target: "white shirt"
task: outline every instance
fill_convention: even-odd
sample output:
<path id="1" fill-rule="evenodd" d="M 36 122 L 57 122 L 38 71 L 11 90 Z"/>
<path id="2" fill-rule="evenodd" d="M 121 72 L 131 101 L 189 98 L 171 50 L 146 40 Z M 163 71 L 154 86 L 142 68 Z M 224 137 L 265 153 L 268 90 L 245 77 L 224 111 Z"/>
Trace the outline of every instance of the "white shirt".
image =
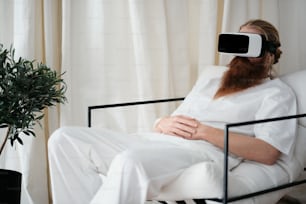
<path id="1" fill-rule="evenodd" d="M 226 123 L 232 123 L 255 120 L 296 114 L 296 100 L 293 92 L 288 86 L 279 79 L 267 80 L 263 83 L 259 85 L 234 94 L 215 99 L 213 97 L 217 90 L 221 79 L 221 75 L 210 78 L 199 79 L 182 104 L 174 111 L 173 115 L 184 115 L 192 117 L 198 120 L 202 123 L 222 129 L 224 129 Z M 286 155 L 289 156 L 293 150 L 295 140 L 296 120 L 285 120 L 280 122 L 274 122 L 231 128 L 230 130 L 259 138 L 270 144 Z"/>

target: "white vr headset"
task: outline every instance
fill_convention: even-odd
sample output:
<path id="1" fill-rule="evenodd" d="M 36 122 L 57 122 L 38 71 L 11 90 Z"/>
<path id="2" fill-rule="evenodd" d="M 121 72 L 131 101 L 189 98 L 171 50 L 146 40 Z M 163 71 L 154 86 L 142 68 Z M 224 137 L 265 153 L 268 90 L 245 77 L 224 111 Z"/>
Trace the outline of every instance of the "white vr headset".
<path id="1" fill-rule="evenodd" d="M 273 42 L 267 41 L 263 35 L 250 33 L 223 33 L 219 35 L 218 48 L 218 52 L 223 53 L 244 57 L 259 57 L 263 56 L 266 51 L 270 52 L 274 54 L 275 54 L 277 47 Z"/>

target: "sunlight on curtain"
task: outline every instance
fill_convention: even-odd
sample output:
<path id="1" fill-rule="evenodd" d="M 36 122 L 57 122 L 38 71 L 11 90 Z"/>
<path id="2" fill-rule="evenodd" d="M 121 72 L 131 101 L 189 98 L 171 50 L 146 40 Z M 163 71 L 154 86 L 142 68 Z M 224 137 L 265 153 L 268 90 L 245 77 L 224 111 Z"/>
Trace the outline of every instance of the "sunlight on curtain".
<path id="1" fill-rule="evenodd" d="M 214 62 L 214 54 L 206 55 L 207 49 L 215 53 L 215 24 L 210 25 L 213 15 L 208 12 L 207 4 L 216 13 L 216 1 L 156 0 L 152 1 L 126 0 L 104 1 L 80 1 L 63 1 L 63 61 L 62 68 L 67 71 L 66 80 L 70 83 L 69 94 L 69 105 L 63 107 L 62 125 L 86 125 L 86 114 L 87 106 L 92 105 L 164 98 L 185 96 L 190 89 L 196 78 L 198 71 L 198 64 L 205 65 Z M 123 130 L 132 130 L 137 126 L 146 130 L 150 129 L 153 121 L 156 117 L 171 112 L 175 104 L 162 107 L 139 107 L 137 112 L 123 110 L 119 113 L 110 115 L 104 111 L 103 116 L 94 120 L 108 127 L 118 127 Z M 212 29 L 206 31 L 207 26 Z"/>
<path id="2" fill-rule="evenodd" d="M 46 62 L 47 57 L 48 65 L 53 67 L 55 64 L 48 64 L 51 60 L 45 54 L 44 32 L 43 21 L 45 18 L 43 11 L 44 2 L 41 0 L 0 0 L 0 42 L 8 49 L 11 45 L 16 49 L 15 54 L 16 61 L 20 55 L 21 56 L 30 60 L 42 61 Z M 36 138 L 24 136 L 22 138 L 24 142 L 23 146 L 17 144 L 13 147 L 7 145 L 4 153 L 0 158 L 0 168 L 12 169 L 21 172 L 23 176 L 21 202 L 23 204 L 41 204 L 48 203 L 48 190 L 46 148 L 46 143 L 48 130 L 47 128 L 48 124 L 42 121 L 43 129 L 39 126 L 35 127 Z M 48 56 L 50 56 L 50 52 L 52 52 L 52 48 L 48 47 Z M 59 63 L 56 68 L 60 68 Z"/>
<path id="3" fill-rule="evenodd" d="M 63 1 L 63 45 L 62 68 L 68 73 L 65 77 L 69 84 L 69 104 L 62 107 L 62 125 L 86 125 L 87 119 L 87 106 L 92 105 L 185 96 L 192 86 L 198 73 L 207 65 L 216 64 L 226 65 L 231 57 L 223 55 L 216 56 L 217 34 L 221 32 L 236 32 L 241 24 L 250 19 L 261 18 L 269 21 L 279 28 L 284 53 L 279 63 L 276 67 L 281 74 L 299 69 L 305 64 L 304 59 L 305 48 L 297 41 L 305 29 L 301 21 L 304 15 L 302 11 L 306 1 L 295 0 L 291 2 L 276 0 L 267 1 L 259 0 L 221 0 L 217 1 L 207 0 L 163 0 L 147 1 L 139 0 L 87 1 L 83 0 L 73 1 Z M 122 110 L 101 111 L 94 120 L 99 122 L 95 125 L 134 131 L 136 126 L 149 131 L 150 125 L 156 117 L 169 113 L 174 108 L 176 104 L 157 106 L 140 107 L 132 111 Z M 294 15 L 282 15 L 287 8 L 295 10 Z M 302 32 L 294 32 L 295 38 L 289 38 L 293 30 L 298 30 Z M 293 29 L 285 29 L 289 27 Z"/>

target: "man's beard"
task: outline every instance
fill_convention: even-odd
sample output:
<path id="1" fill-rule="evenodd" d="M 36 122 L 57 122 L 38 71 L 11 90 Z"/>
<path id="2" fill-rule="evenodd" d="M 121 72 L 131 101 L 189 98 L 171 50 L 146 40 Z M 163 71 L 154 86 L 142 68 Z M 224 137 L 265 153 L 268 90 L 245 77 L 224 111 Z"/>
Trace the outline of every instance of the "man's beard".
<path id="1" fill-rule="evenodd" d="M 215 98 L 219 97 L 240 91 L 257 85 L 261 83 L 265 78 L 269 76 L 269 68 L 265 65 L 264 60 L 265 62 L 265 57 L 261 58 L 263 59 L 256 63 L 249 62 L 248 58 L 240 57 L 236 57 L 232 59 L 229 65 L 229 69 L 224 73 L 220 86 L 216 94 L 215 93 Z"/>

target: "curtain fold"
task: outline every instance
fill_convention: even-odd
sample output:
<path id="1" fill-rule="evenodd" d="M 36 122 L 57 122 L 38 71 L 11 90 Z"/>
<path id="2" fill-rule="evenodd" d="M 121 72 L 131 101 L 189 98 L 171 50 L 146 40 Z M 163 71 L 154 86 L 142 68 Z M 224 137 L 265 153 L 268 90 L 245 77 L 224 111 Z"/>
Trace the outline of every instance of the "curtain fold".
<path id="1" fill-rule="evenodd" d="M 17 58 L 21 56 L 30 60 L 35 59 L 42 61 L 44 52 L 43 42 L 42 11 L 41 13 L 42 1 L 37 0 L 27 1 L 8 1 L 2 0 L 0 3 L 0 43 L 3 43 L 6 48 L 8 48 L 12 45 L 16 49 L 15 56 Z M 0 168 L 16 170 L 22 173 L 22 191 L 21 198 L 23 204 L 44 203 L 48 203 L 48 196 L 47 175 L 46 171 L 47 167 L 46 162 L 46 155 L 44 131 L 39 126 L 34 129 L 37 133 L 37 138 L 22 136 L 24 145 L 16 144 L 13 148 L 8 144 L 5 149 L 3 155 L 0 156 Z"/>
<path id="2" fill-rule="evenodd" d="M 203 1 L 171 0 L 142 1 L 136 0 L 119 0 L 115 1 L 102 1 L 96 2 L 78 1 L 72 4 L 68 1 L 64 1 L 63 11 L 64 15 L 63 22 L 63 38 L 63 69 L 69 73 L 66 78 L 70 85 L 68 106 L 63 107 L 62 125 L 72 124 L 77 125 L 85 125 L 87 106 L 92 105 L 161 98 L 185 96 L 196 79 L 199 50 L 198 46 L 199 42 L 200 5 Z M 106 112 L 98 119 L 99 123 L 111 128 L 118 126 L 123 130 L 128 131 L 137 126 L 147 130 L 151 128 L 146 124 L 152 124 L 152 120 L 158 115 L 169 111 L 169 107 L 152 107 L 146 110 L 141 107 L 133 114 L 125 111 L 111 116 Z M 70 19 L 77 23 L 70 23 Z M 136 120 L 127 120 L 132 117 Z M 81 111 L 73 111 L 77 109 Z"/>
<path id="3" fill-rule="evenodd" d="M 63 77 L 68 87 L 67 93 L 68 103 L 48 110 L 42 129 L 36 126 L 37 138 L 25 138 L 25 146 L 7 147 L 5 157 L 0 157 L 0 168 L 7 167 L 25 172 L 22 199 L 22 204 L 41 204 L 48 203 L 47 157 L 46 143 L 49 136 L 58 126 L 71 125 L 87 126 L 87 106 L 94 105 L 185 96 L 190 90 L 198 75 L 206 65 L 218 64 L 225 65 L 231 57 L 217 54 L 217 41 L 219 32 L 236 32 L 241 24 L 250 19 L 261 18 L 270 21 L 279 29 L 282 45 L 283 55 L 277 68 L 280 74 L 306 68 L 306 45 L 303 35 L 306 31 L 305 18 L 306 1 L 302 0 L 185 0 L 97 0 L 93 1 L 81 0 L 0 0 L 0 42 L 8 48 L 12 43 L 16 49 L 16 55 L 45 62 L 49 66 L 60 72 L 65 72 Z M 92 124 L 96 127 L 105 127 L 129 132 L 150 130 L 154 119 L 169 113 L 176 107 L 176 103 L 135 107 L 127 109 L 116 109 L 95 111 Z"/>

